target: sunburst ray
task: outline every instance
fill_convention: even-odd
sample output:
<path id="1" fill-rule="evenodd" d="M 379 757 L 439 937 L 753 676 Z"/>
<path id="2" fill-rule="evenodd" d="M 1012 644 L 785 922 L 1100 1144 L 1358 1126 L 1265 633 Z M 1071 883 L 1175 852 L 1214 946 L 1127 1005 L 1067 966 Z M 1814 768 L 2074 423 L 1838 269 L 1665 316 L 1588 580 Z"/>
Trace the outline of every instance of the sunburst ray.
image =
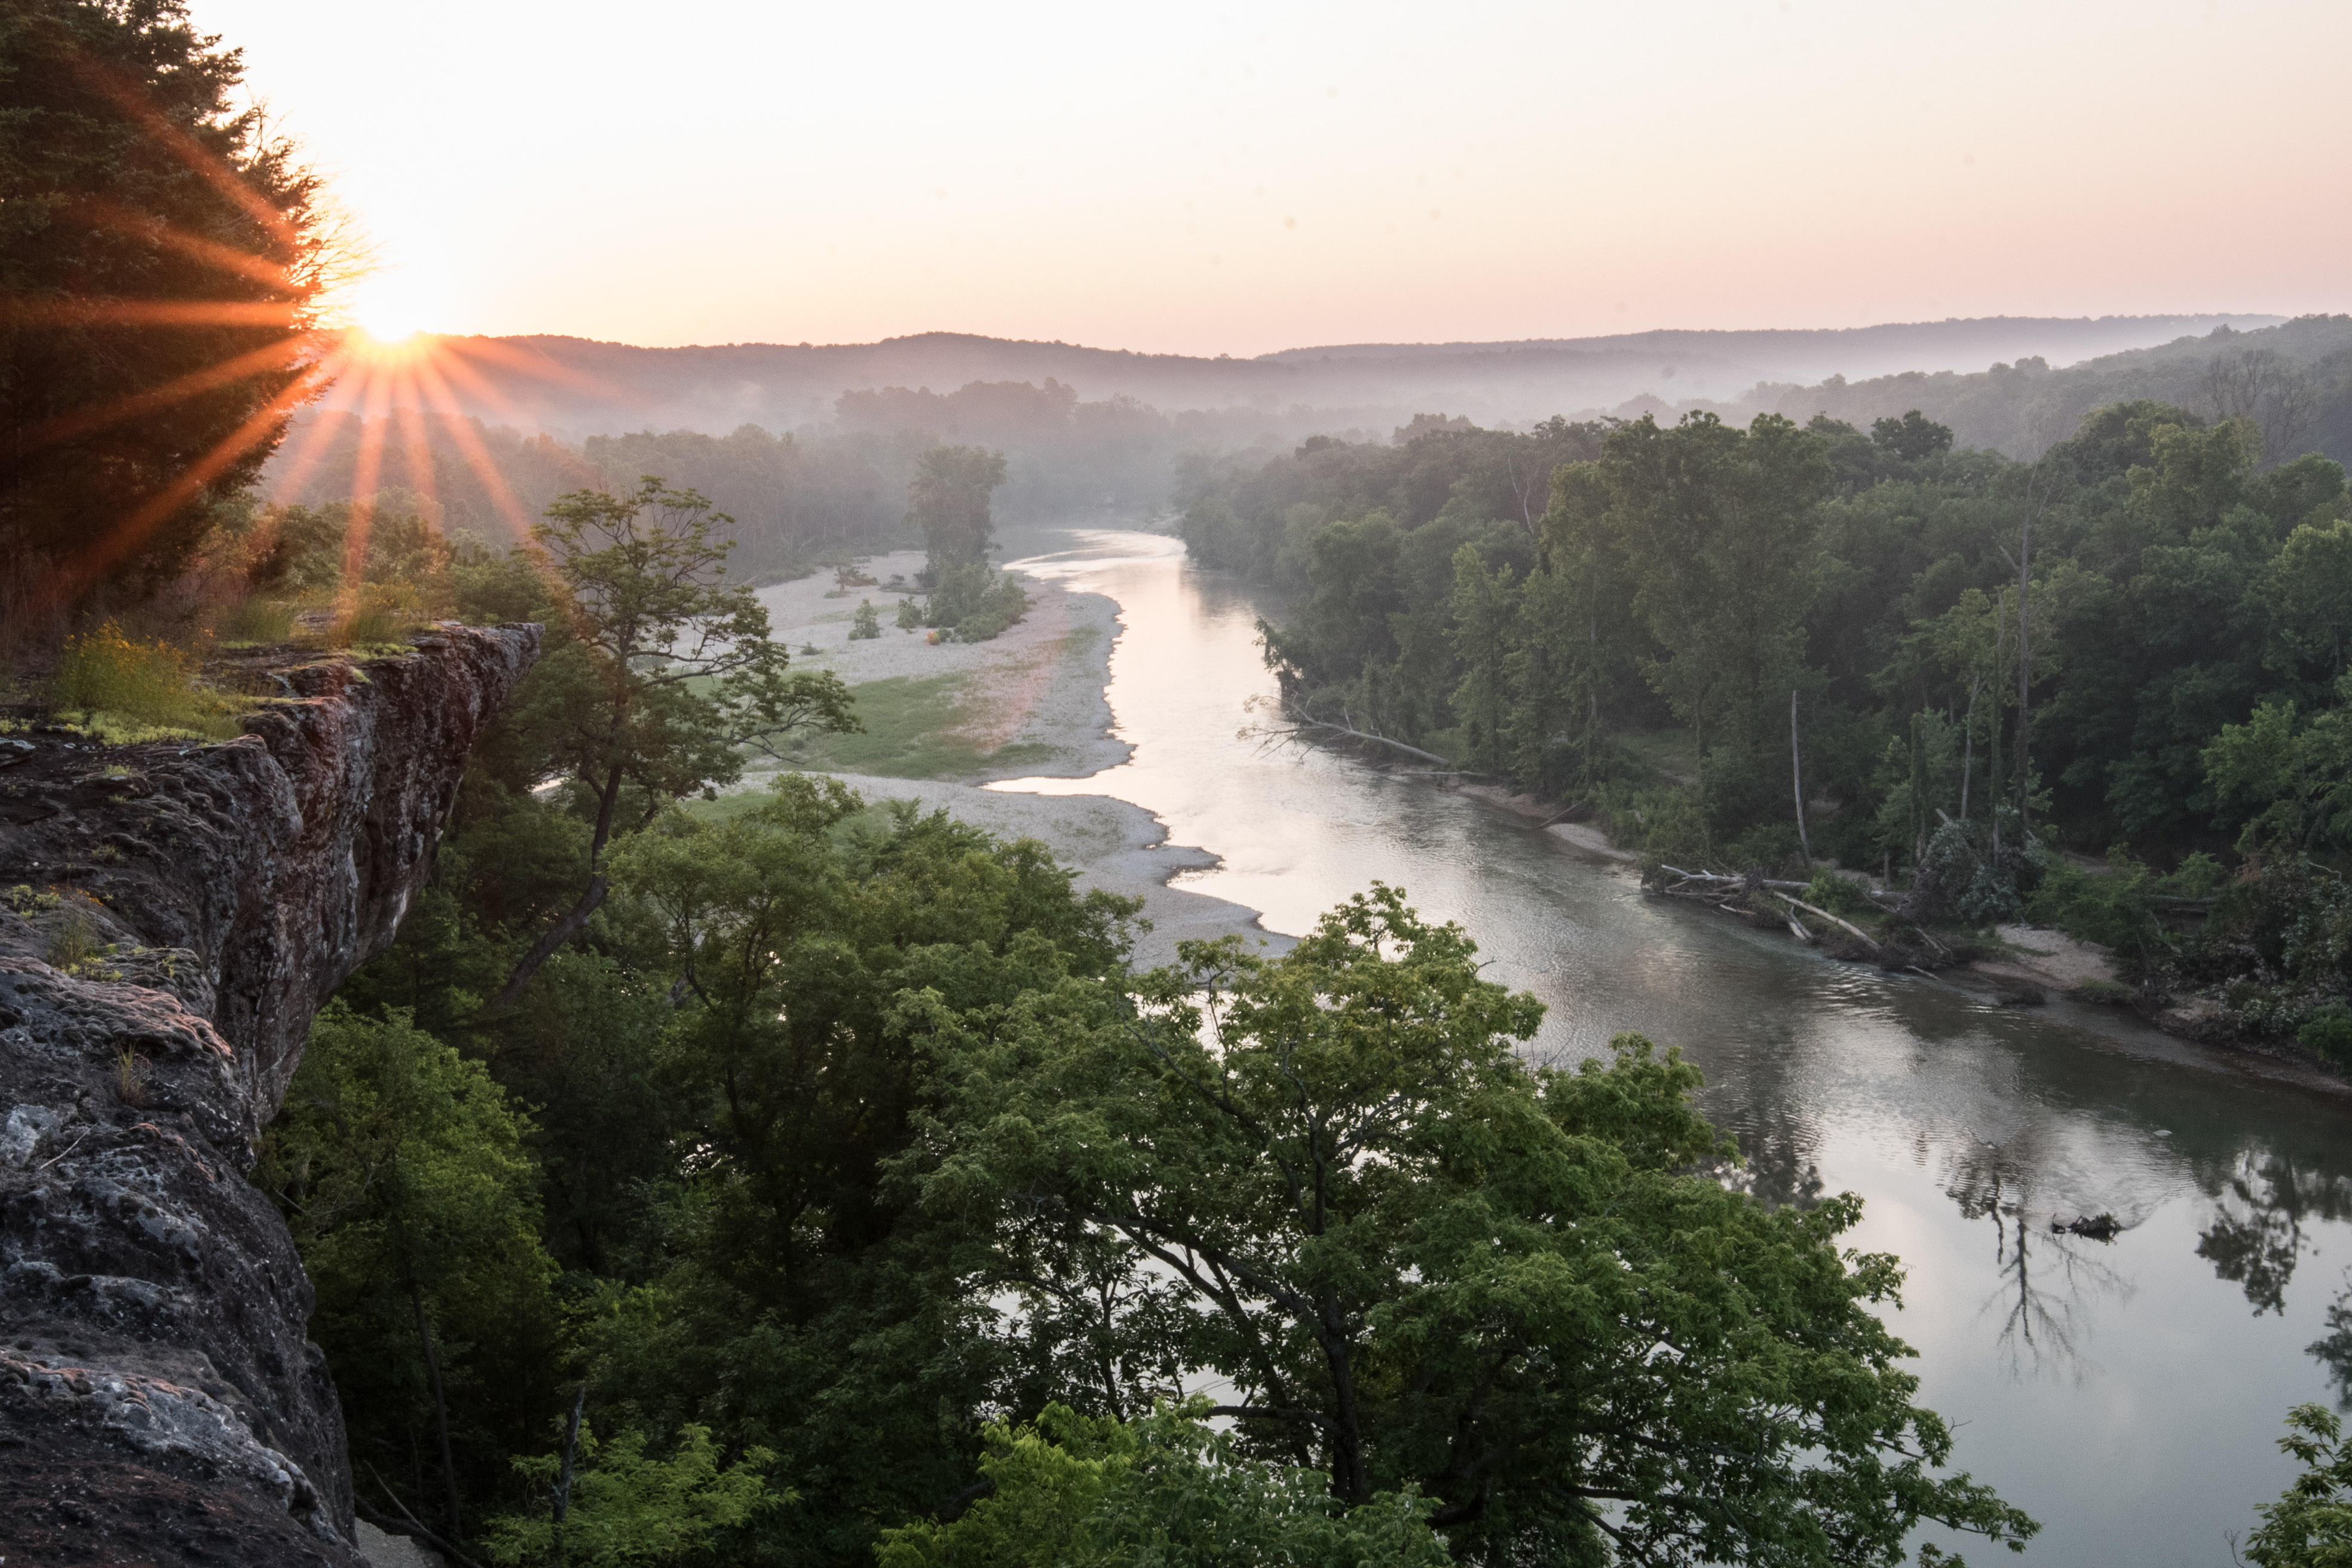
<path id="1" fill-rule="evenodd" d="M 304 400 L 322 389 L 313 372 L 305 374 L 268 401 L 235 430 L 121 521 L 56 574 L 47 604 L 69 604 L 100 578 L 102 574 L 134 552 L 162 521 L 194 497 L 205 485 L 262 441 Z"/>
<path id="2" fill-rule="evenodd" d="M 26 446 L 38 447 L 89 435 L 120 422 L 158 411 L 216 387 L 282 365 L 311 349 L 309 338 L 296 335 L 109 403 L 57 416 L 26 429 L 22 438 Z"/>
<path id="3" fill-rule="evenodd" d="M 519 539 L 528 539 L 530 521 L 466 416 L 452 405 L 442 413 L 451 437 L 457 444 L 469 467 L 475 471 L 502 518 L 513 528 Z M 419 365 L 419 375 L 444 401 L 454 405 L 438 365 L 429 359 Z"/>

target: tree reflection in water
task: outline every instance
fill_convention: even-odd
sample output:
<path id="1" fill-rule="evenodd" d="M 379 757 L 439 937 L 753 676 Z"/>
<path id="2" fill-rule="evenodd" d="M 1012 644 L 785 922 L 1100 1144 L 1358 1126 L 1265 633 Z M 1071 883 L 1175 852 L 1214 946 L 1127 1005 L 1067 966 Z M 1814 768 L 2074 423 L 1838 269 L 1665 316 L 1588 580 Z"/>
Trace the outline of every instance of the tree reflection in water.
<path id="1" fill-rule="evenodd" d="M 1778 1121 L 1759 1131 L 1744 1131 L 1738 1135 L 1744 1163 L 1737 1169 L 1723 1172 L 1726 1184 L 1745 1191 L 1769 1206 L 1811 1209 L 1820 1203 L 1825 1184 L 1812 1152 L 1819 1133 L 1789 1121 Z"/>
<path id="2" fill-rule="evenodd" d="M 2000 1145 L 1974 1140 L 1950 1161 L 1945 1189 L 1967 1219 L 1989 1219 L 1994 1226 L 1999 1284 L 1988 1294 L 1981 1313 L 2001 1313 L 2000 1342 L 2013 1377 L 2064 1369 L 2078 1380 L 2094 1367 L 2082 1356 L 2091 1301 L 2103 1294 L 2128 1298 L 2131 1287 L 2117 1271 L 2097 1258 L 2094 1249 L 2113 1242 L 2086 1240 L 2055 1228 L 2059 1217 L 2040 1210 L 2033 1204 L 2034 1138 L 2031 1130 Z"/>
<path id="3" fill-rule="evenodd" d="M 2352 1270 L 2347 1270 L 2346 1283 L 2327 1310 L 2326 1321 L 2329 1332 L 2322 1339 L 2306 1347 L 2307 1352 L 2322 1362 L 2336 1392 L 2338 1406 L 2352 1410 Z"/>
<path id="4" fill-rule="evenodd" d="M 2305 1218 L 2341 1219 L 2352 1206 L 2352 1192 L 2343 1178 L 2301 1170 L 2287 1157 L 2265 1152 L 2242 1152 L 2227 1177 L 2203 1184 L 2217 1202 L 2213 1219 L 2201 1235 L 2196 1253 L 2212 1263 L 2218 1279 L 2242 1286 L 2257 1316 L 2266 1312 L 2284 1314 L 2284 1296 L 2300 1257 L 2308 1246 L 2303 1232 Z"/>
<path id="5" fill-rule="evenodd" d="M 2216 1201 L 2213 1219 L 2200 1235 L 2196 1253 L 2212 1263 L 2218 1279 L 2241 1286 L 2256 1316 L 2284 1313 L 2285 1294 L 2302 1254 L 2314 1248 L 2305 1237 L 2305 1220 L 2340 1221 L 2352 1215 L 2352 1179 L 2296 1165 L 2290 1158 L 2265 1151 L 2242 1151 L 2226 1176 L 2201 1183 Z M 2347 1270 L 2344 1282 L 2325 1314 L 2327 1334 L 2305 1347 L 2308 1353 L 2323 1363 L 2341 1406 L 2352 1410 L 2352 1270 Z"/>

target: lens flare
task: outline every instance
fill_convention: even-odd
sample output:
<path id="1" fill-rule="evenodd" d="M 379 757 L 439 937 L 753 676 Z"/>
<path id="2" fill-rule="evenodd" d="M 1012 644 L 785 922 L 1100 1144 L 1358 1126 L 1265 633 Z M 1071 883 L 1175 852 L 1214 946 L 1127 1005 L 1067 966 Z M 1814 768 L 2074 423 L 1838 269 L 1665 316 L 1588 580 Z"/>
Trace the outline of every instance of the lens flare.
<path id="1" fill-rule="evenodd" d="M 349 320 L 366 340 L 378 347 L 403 347 L 428 328 L 435 314 L 434 303 L 415 279 L 397 274 L 383 274 L 362 280 L 353 289 L 346 308 Z"/>

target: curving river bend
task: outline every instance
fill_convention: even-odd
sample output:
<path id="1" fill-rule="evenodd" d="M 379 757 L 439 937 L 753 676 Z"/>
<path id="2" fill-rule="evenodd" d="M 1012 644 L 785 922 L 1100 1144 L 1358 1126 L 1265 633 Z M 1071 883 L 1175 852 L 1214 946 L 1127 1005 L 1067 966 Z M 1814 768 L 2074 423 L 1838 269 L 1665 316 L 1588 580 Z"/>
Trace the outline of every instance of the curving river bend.
<path id="1" fill-rule="evenodd" d="M 1085 780 L 1008 780 L 999 790 L 1117 795 L 1157 815 L 1173 837 L 1223 857 L 1184 884 L 1260 910 L 1268 929 L 1298 934 L 1318 912 L 1378 879 L 1404 887 L 1424 913 L 1463 921 L 1502 981 L 1541 996 L 1550 1009 L 1537 1051 L 1559 1058 L 1597 1053 L 1624 1029 L 1678 1046 L 1706 1072 L 1704 1108 L 1747 1152 L 1759 1192 L 1785 1200 L 1849 1189 L 1867 1201 L 1853 1246 L 1899 1254 L 1909 1273 L 1895 1329 L 1918 1352 L 1923 1400 L 1956 1426 L 1956 1462 L 2043 1522 L 2043 1531 L 2020 1561 L 2034 1565 L 2219 1564 L 2293 1471 L 2273 1444 L 2292 1404 L 2337 1399 L 2352 1359 L 2352 1098 L 2159 1036 L 2108 1010 L 2062 1003 L 2018 1012 L 1939 982 L 1837 963 L 1707 911 L 1642 896 L 1634 879 L 1476 800 L 1306 747 L 1269 747 L 1242 733 L 1273 687 L 1254 639 L 1262 600 L 1224 574 L 1192 566 L 1178 541 L 1136 531 L 1076 531 L 1017 566 L 1116 599 L 1122 614 L 1108 697 L 1130 761 Z M 2106 1211 L 2130 1227 L 2110 1245 L 2051 1233 L 2051 1220 Z"/>

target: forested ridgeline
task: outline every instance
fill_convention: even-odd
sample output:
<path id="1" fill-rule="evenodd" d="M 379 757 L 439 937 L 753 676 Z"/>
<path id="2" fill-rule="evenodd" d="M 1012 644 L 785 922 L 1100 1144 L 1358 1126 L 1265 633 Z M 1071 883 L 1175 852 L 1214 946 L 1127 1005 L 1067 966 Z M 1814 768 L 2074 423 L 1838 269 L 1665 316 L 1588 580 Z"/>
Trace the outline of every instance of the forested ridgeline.
<path id="1" fill-rule="evenodd" d="M 2352 826 L 2346 788 L 2352 538 L 2343 468 L 2315 455 L 2267 463 L 2262 427 L 2144 400 L 2101 408 L 2033 464 L 1956 447 L 1949 430 L 1915 413 L 1873 426 L 1763 415 L 1743 430 L 1708 415 L 1502 434 L 1427 421 L 1422 435 L 1388 446 L 1313 441 L 1262 465 L 1202 460 L 1188 466 L 1178 497 L 1193 552 L 1296 594 L 1265 647 L 1296 721 L 1399 742 L 1559 803 L 1587 803 L 1622 844 L 1685 868 L 1788 869 L 1828 859 L 1911 888 L 1936 916 L 1978 925 L 2017 915 L 2030 898 L 2099 905 L 2070 916 L 2148 973 L 2168 962 L 2179 985 L 2223 987 L 2243 1027 L 2289 1036 L 2343 1017 L 2349 944 L 2334 913 Z M 2242 879 L 2183 956 L 2153 911 L 2214 895 L 2228 864 Z M 2063 856 L 2113 852 L 2123 873 L 2087 880 Z"/>
<path id="2" fill-rule="evenodd" d="M 2227 324 L 2164 345 L 2105 354 L 2054 370 L 2040 357 L 2026 357 L 1975 374 L 1906 372 L 1851 381 L 1836 375 L 1811 386 L 1764 384 L 1735 401 L 1685 405 L 1741 423 L 1764 411 L 1804 421 L 1819 412 L 1862 426 L 1914 408 L 1954 431 L 1958 447 L 1996 450 L 2017 458 L 2034 458 L 2073 432 L 2097 408 L 2139 400 L 2168 402 L 2215 421 L 2242 416 L 2253 419 L 2262 431 L 2265 462 L 2312 451 L 2352 464 L 2352 316 L 2306 316 L 2272 327 L 2242 331 Z"/>

